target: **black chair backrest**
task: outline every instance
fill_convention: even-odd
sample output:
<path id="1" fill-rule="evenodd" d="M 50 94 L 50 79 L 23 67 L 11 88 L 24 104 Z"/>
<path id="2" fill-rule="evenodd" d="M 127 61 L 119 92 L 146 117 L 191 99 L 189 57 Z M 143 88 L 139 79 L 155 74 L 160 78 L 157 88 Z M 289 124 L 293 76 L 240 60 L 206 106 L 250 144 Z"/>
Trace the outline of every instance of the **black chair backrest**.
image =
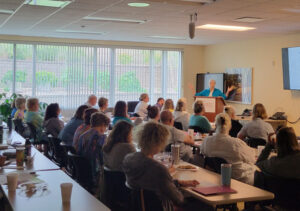
<path id="1" fill-rule="evenodd" d="M 157 194 L 153 191 L 142 189 L 131 189 L 131 201 L 130 210 L 135 211 L 142 211 L 144 206 L 145 210 L 146 211 L 162 211 L 164 210 L 161 199 L 157 196 Z"/>
<path id="2" fill-rule="evenodd" d="M 30 138 L 34 140 L 35 142 L 37 139 L 37 132 L 35 127 L 32 123 L 28 122 L 27 123 L 28 126 L 30 130 L 31 135 L 30 133 Z"/>
<path id="3" fill-rule="evenodd" d="M 134 112 L 135 108 L 139 102 L 140 101 L 129 101 L 127 102 L 128 112 Z"/>
<path id="4" fill-rule="evenodd" d="M 104 192 L 106 204 L 109 207 L 113 210 L 118 210 L 118 208 L 121 209 L 120 206 L 128 207 L 129 205 L 128 203 L 130 198 L 129 195 L 130 195 L 130 191 L 126 186 L 125 184 L 126 180 L 125 174 L 122 172 L 116 171 L 112 171 L 104 167 L 104 184 L 105 188 Z"/>
<path id="5" fill-rule="evenodd" d="M 183 130 L 183 127 L 181 122 L 174 122 L 174 127 L 180 130 Z"/>
<path id="6" fill-rule="evenodd" d="M 229 163 L 224 159 L 219 157 L 205 157 L 204 160 L 204 168 L 211 170 L 217 173 L 221 173 L 221 164 L 225 163 L 225 164 Z"/>
<path id="7" fill-rule="evenodd" d="M 196 132 L 197 134 L 197 132 L 201 133 L 205 133 L 207 131 L 204 131 L 201 127 L 197 126 L 189 126 L 189 129 L 193 129 L 195 133 Z"/>
<path id="8" fill-rule="evenodd" d="M 250 147 L 255 148 L 256 148 L 260 145 L 266 145 L 266 140 L 258 138 L 250 138 L 250 137 L 246 139 L 246 142 Z"/>
<path id="9" fill-rule="evenodd" d="M 74 176 L 78 182 L 78 183 L 89 191 L 91 191 L 93 186 L 95 182 L 92 174 L 92 170 L 90 162 L 85 158 L 79 155 L 74 154 L 70 152 L 68 152 L 68 157 L 70 161 L 74 167 L 75 171 L 75 175 Z"/>
<path id="10" fill-rule="evenodd" d="M 276 205 L 285 210 L 299 210 L 300 206 L 300 179 L 295 179 L 283 178 L 271 175 L 267 173 L 263 172 L 256 171 L 255 174 L 255 180 L 254 185 L 257 187 L 264 189 L 273 193 L 274 193 L 275 197 L 273 201 L 273 205 Z"/>
<path id="11" fill-rule="evenodd" d="M 14 119 L 13 121 L 15 128 L 16 132 L 17 132 L 22 135 L 25 130 L 25 127 L 24 127 L 22 119 Z"/>
<path id="12" fill-rule="evenodd" d="M 50 136 L 49 139 L 49 143 L 48 147 L 50 152 L 50 158 L 54 160 L 56 162 L 62 167 L 66 166 L 65 165 L 64 160 L 64 152 L 62 146 L 60 145 L 61 141 L 60 139 L 56 138 Z"/>

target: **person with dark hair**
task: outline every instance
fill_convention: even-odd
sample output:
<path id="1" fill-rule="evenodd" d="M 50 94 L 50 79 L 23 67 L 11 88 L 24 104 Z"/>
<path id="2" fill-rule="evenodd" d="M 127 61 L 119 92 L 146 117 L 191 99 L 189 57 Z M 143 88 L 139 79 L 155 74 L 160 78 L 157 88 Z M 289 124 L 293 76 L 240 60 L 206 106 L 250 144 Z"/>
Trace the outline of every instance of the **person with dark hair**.
<path id="1" fill-rule="evenodd" d="M 156 106 L 160 109 L 158 110 L 161 111 L 165 101 L 164 98 L 161 97 L 157 99 L 157 103 L 154 105 Z"/>
<path id="2" fill-rule="evenodd" d="M 225 113 L 221 113 L 216 116 L 216 135 L 206 137 L 203 142 L 200 149 L 203 155 L 209 157 L 217 157 L 222 158 L 232 165 L 232 178 L 252 185 L 254 182 L 254 173 L 256 169 L 255 165 L 255 149 L 250 147 L 243 141 L 237 138 L 234 138 L 229 135 L 229 133 L 231 126 L 231 120 L 229 116 Z"/>
<path id="3" fill-rule="evenodd" d="M 155 105 L 156 106 L 149 106 L 148 109 L 148 116 L 150 120 L 157 121 L 157 123 L 160 119 L 160 112 L 159 108 Z"/>
<path id="4" fill-rule="evenodd" d="M 238 134 L 238 138 L 244 140 L 248 137 L 249 138 L 262 139 L 266 141 L 267 143 L 268 135 L 274 133 L 274 130 L 272 126 L 268 123 L 264 121 L 268 116 L 265 108 L 263 104 L 259 103 L 256 103 L 253 108 L 253 112 L 252 121 L 251 121 L 242 127 L 242 128 Z"/>
<path id="5" fill-rule="evenodd" d="M 83 124 L 80 125 L 76 130 L 74 134 L 73 141 L 73 147 L 74 147 L 76 151 L 78 151 L 78 147 L 79 137 L 88 130 L 89 130 L 91 126 L 90 125 L 91 118 L 92 114 L 98 112 L 98 110 L 94 108 L 87 108 L 84 112 L 84 120 Z"/>
<path id="6" fill-rule="evenodd" d="M 89 108 L 87 105 L 82 105 L 77 108 L 77 109 L 74 116 L 65 126 L 60 132 L 58 136 L 59 139 L 68 145 L 72 145 L 75 131 L 83 122 L 84 114 L 85 110 Z"/>
<path id="7" fill-rule="evenodd" d="M 132 122 L 129 118 L 127 111 L 127 105 L 125 101 L 118 101 L 115 106 L 114 110 L 113 115 L 114 116 L 112 124 L 115 125 L 118 121 L 123 120 L 128 122 L 132 124 Z"/>
<path id="8" fill-rule="evenodd" d="M 208 120 L 203 114 L 205 112 L 205 108 L 202 101 L 201 100 L 196 100 L 193 106 L 194 114 L 190 118 L 189 126 L 196 126 L 204 133 L 209 133 L 212 129 L 210 124 Z"/>
<path id="9" fill-rule="evenodd" d="M 57 139 L 58 135 L 63 128 L 64 126 L 64 122 L 60 120 L 59 119 L 58 117 L 60 113 L 59 103 L 52 103 L 47 106 L 44 119 L 43 126 L 47 134 L 51 134 L 55 139 L 56 137 Z"/>
<path id="10" fill-rule="evenodd" d="M 110 123 L 110 120 L 106 115 L 99 112 L 94 112 L 96 113 L 93 113 L 90 120 L 91 126 L 91 128 L 84 133 L 79 137 L 78 150 L 78 154 L 84 157 L 88 160 L 90 161 L 92 170 L 93 178 L 93 183 L 97 185 L 97 180 L 96 180 L 100 167 L 103 163 L 102 162 L 103 158 L 102 151 L 102 147 L 106 141 L 106 137 L 105 133 Z"/>
<path id="11" fill-rule="evenodd" d="M 113 171 L 123 171 L 122 168 L 122 163 L 125 156 L 130 153 L 136 152 L 136 150 L 133 144 L 132 143 L 132 133 L 133 125 L 125 121 L 119 121 L 114 127 L 113 129 L 108 136 L 106 144 L 103 147 L 103 157 L 104 165 L 108 168 Z"/>
<path id="12" fill-rule="evenodd" d="M 272 175 L 277 176 L 283 178 L 293 178 L 300 179 L 300 170 L 299 166 L 300 160 L 300 150 L 296 135 L 294 129 L 290 127 L 283 127 L 279 129 L 276 135 L 276 139 L 271 137 L 275 134 L 269 134 L 268 138 L 268 142 L 266 146 L 260 155 L 258 159 L 256 164 L 262 171 Z M 268 158 L 273 148 L 277 149 L 277 156 L 272 156 L 274 157 Z"/>
<path id="13" fill-rule="evenodd" d="M 100 112 L 105 113 L 106 109 L 107 111 L 108 105 L 108 99 L 103 97 L 102 97 L 100 98 L 99 98 L 98 102 L 99 110 Z"/>

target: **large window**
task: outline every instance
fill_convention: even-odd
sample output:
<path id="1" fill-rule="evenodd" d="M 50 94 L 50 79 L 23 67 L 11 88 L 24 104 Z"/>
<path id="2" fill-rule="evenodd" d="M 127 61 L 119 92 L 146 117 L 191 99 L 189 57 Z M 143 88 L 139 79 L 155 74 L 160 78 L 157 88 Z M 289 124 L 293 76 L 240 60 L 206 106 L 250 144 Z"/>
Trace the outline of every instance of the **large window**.
<path id="1" fill-rule="evenodd" d="M 149 93 L 151 102 L 153 105 L 158 97 L 171 98 L 175 101 L 180 97 L 181 65 L 181 51 L 158 49 L 143 49 L 89 46 L 41 44 L 0 43 L 0 84 L 1 82 L 0 92 L 16 93 L 28 96 L 35 96 L 45 103 L 57 102 L 65 109 L 72 109 L 77 107 L 85 102 L 89 94 L 94 94 L 108 98 L 111 106 L 113 106 L 117 100 L 132 101 L 138 100 L 140 94 L 144 92 Z"/>

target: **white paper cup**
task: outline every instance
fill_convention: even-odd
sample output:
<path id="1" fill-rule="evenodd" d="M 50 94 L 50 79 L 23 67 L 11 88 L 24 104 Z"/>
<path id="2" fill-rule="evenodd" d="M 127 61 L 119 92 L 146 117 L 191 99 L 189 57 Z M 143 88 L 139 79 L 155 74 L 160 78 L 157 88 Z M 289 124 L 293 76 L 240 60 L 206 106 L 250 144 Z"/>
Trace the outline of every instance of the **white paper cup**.
<path id="1" fill-rule="evenodd" d="M 72 190 L 73 184 L 71 183 L 63 183 L 60 185 L 61 189 L 62 202 L 65 203 L 69 203 L 71 199 Z"/>
<path id="2" fill-rule="evenodd" d="M 15 192 L 17 187 L 18 178 L 18 174 L 16 173 L 11 173 L 7 174 L 7 179 L 8 191 L 11 192 Z"/>

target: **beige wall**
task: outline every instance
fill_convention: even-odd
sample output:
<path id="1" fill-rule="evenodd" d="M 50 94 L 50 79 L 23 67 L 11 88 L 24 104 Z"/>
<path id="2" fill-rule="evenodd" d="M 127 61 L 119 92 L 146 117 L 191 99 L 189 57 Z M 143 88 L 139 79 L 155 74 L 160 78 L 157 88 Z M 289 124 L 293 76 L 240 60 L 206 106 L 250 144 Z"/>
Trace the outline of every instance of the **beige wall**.
<path id="1" fill-rule="evenodd" d="M 300 46 L 300 34 L 294 34 L 282 36 L 243 41 L 207 46 L 204 49 L 204 72 L 224 72 L 227 67 L 253 67 L 253 104 L 258 103 L 263 103 L 266 107 L 268 114 L 271 115 L 275 112 L 280 111 L 284 111 L 288 116 L 288 120 L 295 121 L 300 115 L 300 91 L 295 91 L 283 90 L 282 62 L 281 53 L 281 49 L 285 47 Z M 237 113 L 241 113 L 244 108 L 250 108 L 254 105 L 231 104 L 237 109 Z M 300 133 L 300 123 L 293 125 L 299 135 Z"/>
<path id="2" fill-rule="evenodd" d="M 105 41 L 92 40 L 88 40 L 66 39 L 37 37 L 10 36 L 9 36 L 0 36 L 0 40 L 9 41 L 32 42 L 40 42 L 61 43 L 65 43 L 98 45 L 121 46 L 139 47 L 158 48 L 179 49 L 183 50 L 183 60 L 182 83 L 182 88 L 181 92 L 183 96 L 187 98 L 189 104 L 192 104 L 193 100 L 193 92 L 188 88 L 186 88 L 188 83 L 195 84 L 195 77 L 196 73 L 201 72 L 203 65 L 202 60 L 203 62 L 203 46 L 191 45 L 179 45 L 159 44 L 149 43 L 127 42 Z"/>

